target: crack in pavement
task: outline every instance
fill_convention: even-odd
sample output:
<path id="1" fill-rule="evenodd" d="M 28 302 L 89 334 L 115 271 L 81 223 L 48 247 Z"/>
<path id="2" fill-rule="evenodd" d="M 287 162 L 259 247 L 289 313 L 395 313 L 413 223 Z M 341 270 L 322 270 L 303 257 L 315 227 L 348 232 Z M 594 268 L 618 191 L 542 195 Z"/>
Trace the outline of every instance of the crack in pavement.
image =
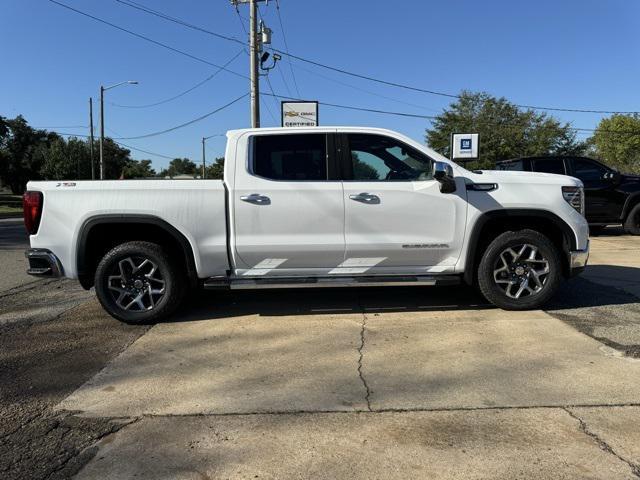
<path id="1" fill-rule="evenodd" d="M 612 455 L 629 466 L 634 476 L 640 479 L 640 465 L 638 465 L 616 453 L 614 449 L 603 439 L 594 432 L 590 431 L 585 421 L 579 416 L 566 407 L 561 407 L 565 412 L 574 419 L 578 421 L 580 429 L 583 433 L 595 440 L 602 450 Z"/>
<path id="2" fill-rule="evenodd" d="M 368 411 L 373 411 L 371 405 L 370 399 L 371 391 L 362 371 L 363 363 L 363 350 L 365 345 L 366 323 L 366 315 L 363 311 L 362 327 L 360 333 L 360 345 L 357 350 L 359 354 L 358 364 L 357 371 L 360 379 L 366 391 L 365 399 L 367 406 Z"/>
<path id="3" fill-rule="evenodd" d="M 357 366 L 357 373 L 365 389 L 365 399 L 368 411 L 372 413 L 371 401 L 370 403 L 371 390 L 362 372 L 364 351 L 365 344 L 366 324 L 367 319 L 366 312 L 359 295 L 356 296 L 356 301 L 362 315 L 362 320 L 360 334 L 360 344 L 357 349 L 359 356 Z"/>

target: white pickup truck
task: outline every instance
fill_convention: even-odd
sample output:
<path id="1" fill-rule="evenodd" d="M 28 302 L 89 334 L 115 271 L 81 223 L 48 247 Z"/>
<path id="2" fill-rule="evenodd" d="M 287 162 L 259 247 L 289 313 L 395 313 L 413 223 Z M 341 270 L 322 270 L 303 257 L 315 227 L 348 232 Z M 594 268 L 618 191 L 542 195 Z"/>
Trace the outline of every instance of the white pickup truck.
<path id="1" fill-rule="evenodd" d="M 562 280 L 585 269 L 589 248 L 582 182 L 572 177 L 551 174 L 508 171 L 468 171 L 402 134 L 382 129 L 347 127 L 249 129 L 229 131 L 225 155 L 224 180 L 54 181 L 30 182 L 24 198 L 26 224 L 32 247 L 26 252 L 30 275 L 74 277 L 87 289 L 94 286 L 101 305 L 116 319 L 133 323 L 150 322 L 176 311 L 188 288 L 233 289 L 457 284 L 462 281 L 477 285 L 487 300 L 504 309 L 529 309 L 541 307 L 557 290 Z"/>

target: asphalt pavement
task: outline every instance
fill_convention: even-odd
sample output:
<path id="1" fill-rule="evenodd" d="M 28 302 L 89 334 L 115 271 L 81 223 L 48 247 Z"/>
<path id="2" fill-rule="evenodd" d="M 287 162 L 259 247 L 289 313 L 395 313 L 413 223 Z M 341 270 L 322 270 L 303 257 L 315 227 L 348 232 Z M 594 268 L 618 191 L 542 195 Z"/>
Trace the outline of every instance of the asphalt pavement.
<path id="1" fill-rule="evenodd" d="M 199 293 L 175 317 L 152 327 L 131 327 L 114 321 L 101 310 L 92 293 L 81 290 L 74 282 L 53 280 L 19 285 L 0 294 L 0 478 L 165 479 L 185 478 L 640 478 L 640 306 L 637 287 L 640 282 L 640 238 L 613 233 L 592 239 L 592 264 L 583 275 L 565 284 L 546 312 L 506 312 L 490 307 L 472 288 L 384 288 Z"/>
<path id="2" fill-rule="evenodd" d="M 9 219 L 0 219 L 0 292 L 4 292 L 12 288 L 19 287 L 37 280 L 26 274 L 27 262 L 23 252 L 28 248 L 28 237 L 22 219 L 11 218 Z"/>

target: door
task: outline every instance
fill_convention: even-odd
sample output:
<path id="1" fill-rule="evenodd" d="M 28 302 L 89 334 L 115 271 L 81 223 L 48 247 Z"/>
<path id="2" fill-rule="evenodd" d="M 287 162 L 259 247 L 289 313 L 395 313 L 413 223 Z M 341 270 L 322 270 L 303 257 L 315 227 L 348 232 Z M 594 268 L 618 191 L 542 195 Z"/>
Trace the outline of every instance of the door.
<path id="1" fill-rule="evenodd" d="M 615 178 L 617 178 L 610 169 L 599 163 L 587 158 L 572 158 L 572 175 L 583 182 L 585 191 L 585 215 L 589 223 L 602 223 L 619 221 L 624 203 L 625 197 L 622 193 L 617 191 Z"/>
<path id="2" fill-rule="evenodd" d="M 341 136 L 342 163 L 347 165 L 344 184 L 346 253 L 343 268 L 353 269 L 355 273 L 376 273 L 409 271 L 408 267 L 438 267 L 431 271 L 445 271 L 457 262 L 463 241 L 466 211 L 466 190 L 460 188 L 452 194 L 440 193 L 440 184 L 432 178 L 433 162 L 427 155 L 395 138 L 386 135 L 353 133 Z"/>
<path id="3" fill-rule="evenodd" d="M 330 269 L 341 263 L 344 255 L 344 204 L 342 184 L 335 175 L 334 135 L 325 133 L 299 134 L 285 132 L 281 134 L 258 134 L 249 139 L 248 162 L 237 161 L 233 193 L 235 254 L 239 273 L 245 275 L 312 274 L 314 269 Z"/>

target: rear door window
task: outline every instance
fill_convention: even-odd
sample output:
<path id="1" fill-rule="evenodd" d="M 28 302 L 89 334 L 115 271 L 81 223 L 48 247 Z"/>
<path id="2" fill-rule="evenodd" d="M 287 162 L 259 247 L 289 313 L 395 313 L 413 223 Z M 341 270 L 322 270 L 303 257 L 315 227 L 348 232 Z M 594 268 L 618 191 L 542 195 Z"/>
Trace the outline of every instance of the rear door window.
<path id="1" fill-rule="evenodd" d="M 521 171 L 525 170 L 524 165 L 524 161 L 520 159 L 521 160 L 504 161 L 496 164 L 496 170 L 517 171 Z"/>
<path id="2" fill-rule="evenodd" d="M 285 181 L 324 181 L 328 179 L 327 134 L 282 134 L 280 135 L 257 135 L 254 139 L 254 151 L 252 173 L 263 178 Z"/>
<path id="3" fill-rule="evenodd" d="M 547 159 L 535 159 L 533 162 L 533 171 L 540 172 L 558 174 L 565 175 L 566 173 L 565 167 L 563 159 L 553 158 Z"/>

